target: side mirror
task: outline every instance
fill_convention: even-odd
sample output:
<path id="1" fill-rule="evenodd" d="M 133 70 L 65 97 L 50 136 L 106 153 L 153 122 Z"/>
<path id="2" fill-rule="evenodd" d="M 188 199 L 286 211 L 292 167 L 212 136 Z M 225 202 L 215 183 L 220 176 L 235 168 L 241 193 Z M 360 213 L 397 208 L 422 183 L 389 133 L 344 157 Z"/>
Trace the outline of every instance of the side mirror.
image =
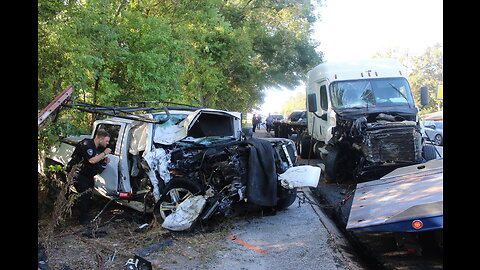
<path id="1" fill-rule="evenodd" d="M 427 86 L 422 86 L 420 89 L 420 102 L 422 106 L 424 106 L 428 105 L 429 101 L 428 88 Z"/>
<path id="2" fill-rule="evenodd" d="M 317 110 L 316 94 L 314 93 L 310 94 L 308 94 L 307 99 L 308 111 L 311 112 L 316 112 Z"/>

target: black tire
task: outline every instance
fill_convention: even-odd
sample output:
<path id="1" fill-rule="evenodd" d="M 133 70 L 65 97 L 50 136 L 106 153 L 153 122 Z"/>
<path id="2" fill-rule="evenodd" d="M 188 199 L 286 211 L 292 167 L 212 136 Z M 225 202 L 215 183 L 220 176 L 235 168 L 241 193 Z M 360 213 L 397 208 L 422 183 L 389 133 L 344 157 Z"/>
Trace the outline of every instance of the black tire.
<path id="1" fill-rule="evenodd" d="M 327 182 L 334 183 L 343 183 L 351 181 L 355 178 L 353 178 L 354 165 L 353 160 L 349 160 L 349 157 L 347 151 L 337 148 L 330 150 L 325 159 L 325 175 Z"/>
<path id="2" fill-rule="evenodd" d="M 435 146 L 431 145 L 423 145 L 422 150 L 422 156 L 425 160 L 426 161 L 432 160 L 437 158 L 437 154 L 436 151 Z"/>
<path id="3" fill-rule="evenodd" d="M 279 127 L 278 125 L 274 125 L 273 127 L 274 133 L 274 137 L 278 138 L 279 136 L 280 138 L 279 131 Z"/>
<path id="4" fill-rule="evenodd" d="M 188 180 L 180 179 L 171 179 L 165 187 L 159 200 L 156 205 L 154 210 L 154 214 L 162 220 L 163 220 L 170 214 L 174 211 L 179 204 L 188 198 L 192 196 L 198 195 L 203 193 L 202 188 L 194 182 Z M 174 197 L 178 197 L 175 199 Z"/>
<path id="5" fill-rule="evenodd" d="M 289 134 L 288 127 L 284 126 L 280 126 L 279 129 L 279 137 L 282 138 L 288 138 Z"/>
<path id="6" fill-rule="evenodd" d="M 435 145 L 439 145 L 439 146 L 443 145 L 443 139 L 441 135 L 439 134 L 437 134 L 434 139 L 434 143 Z"/>
<path id="7" fill-rule="evenodd" d="M 297 189 L 285 189 L 281 187 L 278 187 L 279 191 L 279 198 L 275 207 L 276 210 L 282 210 L 287 208 L 294 203 L 295 199 L 296 199 Z"/>
<path id="8" fill-rule="evenodd" d="M 313 151 L 311 142 L 311 138 L 307 137 L 302 137 L 299 146 L 300 157 L 303 159 L 307 159 L 313 157 Z"/>

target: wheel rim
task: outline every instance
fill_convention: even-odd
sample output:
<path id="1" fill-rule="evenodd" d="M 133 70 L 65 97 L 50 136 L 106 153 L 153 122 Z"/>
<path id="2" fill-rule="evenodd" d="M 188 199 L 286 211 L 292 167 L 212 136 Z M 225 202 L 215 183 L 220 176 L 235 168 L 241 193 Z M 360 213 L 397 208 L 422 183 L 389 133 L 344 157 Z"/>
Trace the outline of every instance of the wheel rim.
<path id="1" fill-rule="evenodd" d="M 165 220 L 166 217 L 177 210 L 178 205 L 187 199 L 193 196 L 193 194 L 188 190 L 184 188 L 174 188 L 170 190 L 165 194 L 165 199 L 164 201 L 160 203 L 159 209 L 161 217 Z"/>

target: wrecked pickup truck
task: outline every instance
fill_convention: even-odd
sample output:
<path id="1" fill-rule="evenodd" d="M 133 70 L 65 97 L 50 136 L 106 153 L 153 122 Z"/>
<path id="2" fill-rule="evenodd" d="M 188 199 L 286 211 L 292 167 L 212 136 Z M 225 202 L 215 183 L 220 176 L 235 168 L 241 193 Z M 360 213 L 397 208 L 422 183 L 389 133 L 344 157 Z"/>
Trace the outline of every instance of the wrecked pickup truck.
<path id="1" fill-rule="evenodd" d="M 292 140 L 275 138 L 263 139 L 247 139 L 242 135 L 240 113 L 209 109 L 165 106 L 157 112 L 144 114 L 130 114 L 126 117 L 118 117 L 94 121 L 92 134 L 65 138 L 62 142 L 51 149 L 47 164 L 67 164 L 77 142 L 84 138 L 92 138 L 100 128 L 108 131 L 111 135 L 109 147 L 113 151 L 108 155 L 110 162 L 102 173 L 95 176 L 95 193 L 142 212 L 151 212 L 163 221 L 163 227 L 172 230 L 184 230 L 190 228 L 197 220 L 205 220 L 215 215 L 228 214 L 235 203 L 244 202 L 252 203 L 256 205 L 284 209 L 293 203 L 296 197 L 296 188 L 303 186 L 316 186 L 320 175 L 320 168 L 308 166 L 293 167 L 298 157 Z M 127 111 L 123 108 L 115 111 Z"/>

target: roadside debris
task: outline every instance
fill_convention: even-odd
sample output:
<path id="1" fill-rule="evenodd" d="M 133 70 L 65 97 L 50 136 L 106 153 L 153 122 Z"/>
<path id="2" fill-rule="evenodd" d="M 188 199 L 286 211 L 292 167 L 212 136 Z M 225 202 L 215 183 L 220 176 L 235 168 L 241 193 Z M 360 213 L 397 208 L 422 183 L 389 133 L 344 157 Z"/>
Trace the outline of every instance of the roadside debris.
<path id="1" fill-rule="evenodd" d="M 149 255 L 154 252 L 158 251 L 164 247 L 167 246 L 171 245 L 173 242 L 174 241 L 170 239 L 148 246 L 144 247 L 140 249 L 135 252 L 135 255 L 141 257 L 145 257 Z"/>
<path id="2" fill-rule="evenodd" d="M 152 264 L 147 260 L 143 259 L 143 258 L 136 255 L 135 256 L 132 260 L 132 258 L 129 259 L 125 265 L 126 265 L 126 270 L 152 270 Z"/>
<path id="3" fill-rule="evenodd" d="M 308 165 L 304 165 L 302 166 L 292 167 L 288 169 L 282 174 L 279 175 L 279 179 L 283 187 L 287 189 L 291 189 L 301 187 L 309 187 L 307 186 L 317 187 L 321 172 L 321 169 L 322 168 Z"/>
<path id="4" fill-rule="evenodd" d="M 88 229 L 88 230 L 82 233 L 82 236 L 90 238 L 101 238 L 107 235 L 107 232 L 105 231 L 98 231 L 94 229 Z"/>
<path id="5" fill-rule="evenodd" d="M 235 236 L 229 234 L 228 236 L 227 234 L 227 237 L 247 247 L 250 249 L 251 249 L 260 253 L 266 253 L 266 251 L 256 247 L 254 247 L 250 245 L 242 240 L 239 239 Z"/>
<path id="6" fill-rule="evenodd" d="M 190 228 L 201 213 L 206 204 L 206 200 L 205 196 L 199 195 L 187 199 L 178 205 L 177 209 L 171 214 L 167 216 L 162 225 L 162 227 L 173 231 L 181 231 L 186 230 Z"/>
<path id="7" fill-rule="evenodd" d="M 39 243 L 38 246 L 38 269 L 43 270 L 50 270 L 50 268 L 48 264 L 48 258 L 46 252 L 46 250 L 43 244 L 44 243 Z"/>
<path id="8" fill-rule="evenodd" d="M 148 225 L 149 227 L 149 223 L 145 223 L 139 226 L 139 227 L 134 230 L 134 232 L 143 232 Z"/>

